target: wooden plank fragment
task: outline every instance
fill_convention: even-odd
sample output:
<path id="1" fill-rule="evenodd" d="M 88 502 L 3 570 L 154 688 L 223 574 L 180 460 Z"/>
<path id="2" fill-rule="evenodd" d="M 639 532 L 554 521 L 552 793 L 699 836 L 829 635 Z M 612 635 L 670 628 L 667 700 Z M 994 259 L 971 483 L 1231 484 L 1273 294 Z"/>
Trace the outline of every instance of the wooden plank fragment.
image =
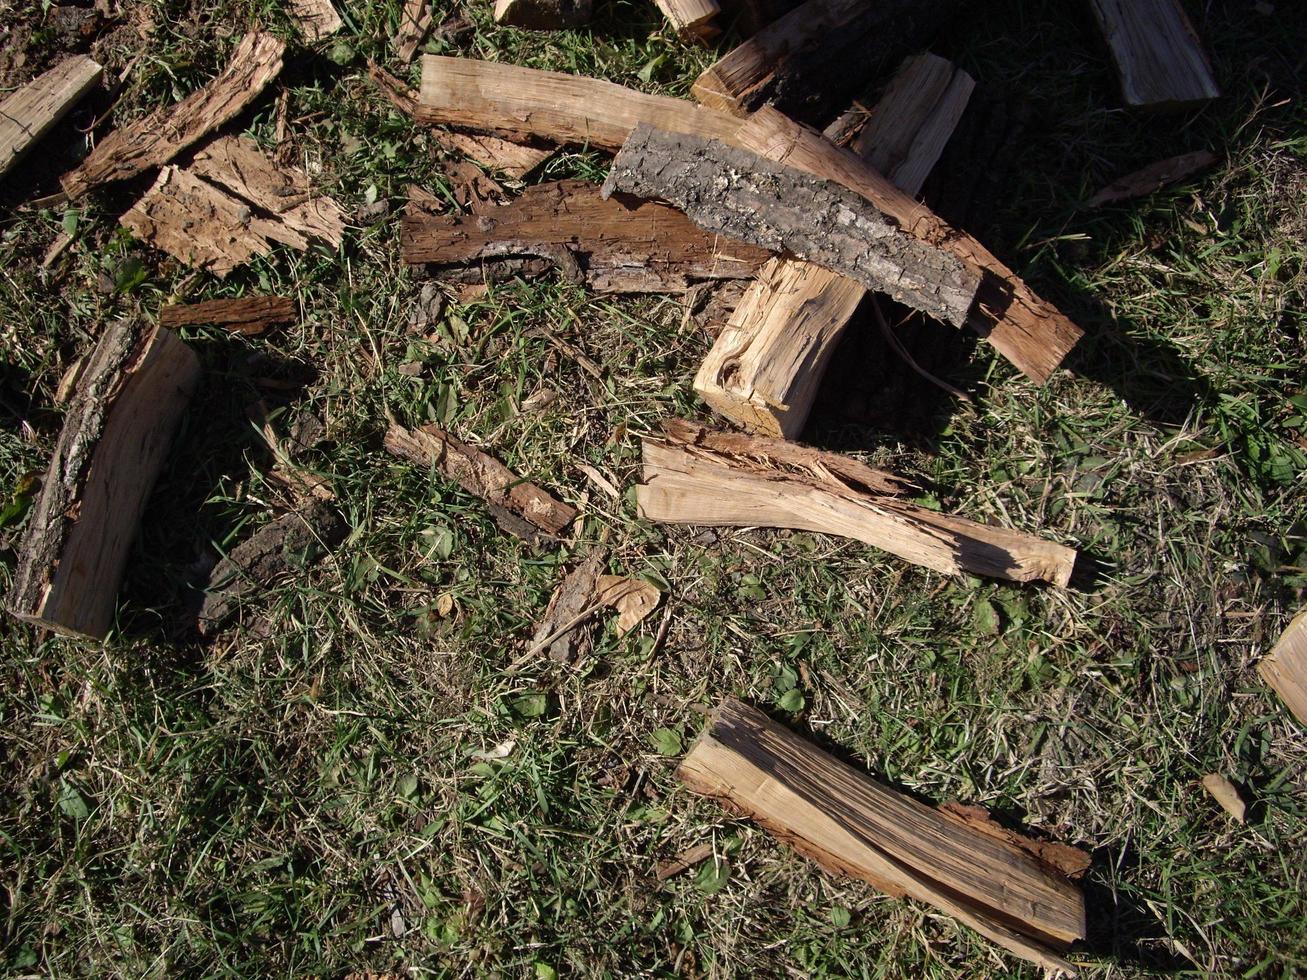
<path id="1" fill-rule="evenodd" d="M 589 23 L 593 8 L 592 0 L 495 0 L 494 17 L 496 23 L 528 30 L 550 31 L 574 28 Z"/>
<path id="2" fill-rule="evenodd" d="M 1211 65 L 1195 30 L 1178 0 L 1091 0 L 1091 5 L 1117 68 L 1123 99 L 1128 106 L 1158 108 L 1184 108 L 1219 97 L 1221 93 L 1213 77 Z"/>
<path id="3" fill-rule="evenodd" d="M 88 56 L 78 55 L 66 59 L 6 97 L 0 104 L 0 177 L 7 173 L 17 161 L 59 121 L 102 77 L 102 67 Z"/>
<path id="4" fill-rule="evenodd" d="M 1258 663 L 1258 669 L 1264 681 L 1275 690 L 1300 723 L 1307 726 L 1307 609 L 1300 611 L 1279 639 L 1268 656 Z"/>
<path id="5" fill-rule="evenodd" d="M 556 499 L 543 489 L 520 478 L 497 460 L 452 436 L 433 424 L 410 430 L 392 423 L 384 439 L 385 448 L 393 454 L 424 466 L 435 467 L 470 493 L 485 501 L 501 526 L 525 540 L 533 541 L 535 536 L 521 526 L 525 523 L 551 536 L 557 536 L 577 515 L 577 509 Z"/>
<path id="6" fill-rule="evenodd" d="M 979 284 L 979 275 L 965 268 L 957 258 L 909 235 L 871 203 L 832 181 L 823 180 L 721 142 L 690 135 L 667 133 L 643 124 L 636 127 L 615 159 L 602 190 L 607 197 L 616 191 L 665 200 L 682 209 L 701 228 L 776 251 L 784 251 L 847 276 L 941 320 L 960 326 L 965 323 Z"/>
<path id="7" fill-rule="evenodd" d="M 405 263 L 449 265 L 508 256 L 532 256 L 558 259 L 560 250 L 575 258 L 562 258 L 565 268 L 578 263 L 585 279 L 599 293 L 683 292 L 692 281 L 750 276 L 766 260 L 768 252 L 703 232 L 677 210 L 658 203 L 603 198 L 597 186 L 584 181 L 568 180 L 529 187 L 517 200 L 479 215 L 414 215 L 405 217 L 400 238 Z"/>
<path id="8" fill-rule="evenodd" d="M 853 538 L 940 573 L 956 576 L 966 572 L 1019 582 L 1042 580 L 1065 588 L 1070 579 L 1076 558 L 1074 549 L 1027 535 L 922 508 L 884 491 L 882 485 L 868 487 L 831 466 L 800 465 L 786 457 L 779 448 L 786 442 L 736 434 L 734 447 L 719 441 L 723 434 L 676 419 L 664 425 L 664 439 L 646 437 L 643 442 L 643 483 L 637 487 L 637 506 L 641 517 L 669 523 L 716 526 L 761 526 L 798 529 Z"/>
<path id="9" fill-rule="evenodd" d="M 1086 207 L 1097 207 L 1148 195 L 1170 184 L 1178 182 L 1212 166 L 1217 160 L 1216 154 L 1208 150 L 1200 150 L 1173 157 L 1147 165 L 1122 177 L 1103 188 L 1086 201 Z"/>
<path id="10" fill-rule="evenodd" d="M 246 297 L 217 299 L 190 304 L 175 304 L 162 308 L 159 318 L 160 325 L 171 329 L 193 325 L 213 325 L 222 326 L 234 333 L 245 335 L 259 335 L 271 326 L 292 321 L 298 317 L 298 306 L 294 298 L 277 296 L 250 296 Z"/>
<path id="11" fill-rule="evenodd" d="M 331 0 L 289 0 L 290 15 L 307 41 L 316 42 L 339 31 L 343 23 Z"/>
<path id="12" fill-rule="evenodd" d="M 65 634 L 101 640 L 112 625 L 117 594 L 139 522 L 200 374 L 200 363 L 191 349 L 168 330 L 123 320 L 108 327 L 85 364 L 22 544 L 7 604 L 12 615 Z"/>
<path id="13" fill-rule="evenodd" d="M 255 32 L 246 35 L 237 47 L 225 72 L 174 106 L 161 108 L 113 132 L 100 143 L 81 165 L 61 178 L 63 189 L 71 198 L 77 198 L 93 187 L 106 182 L 129 179 L 148 169 L 162 165 L 212 131 L 232 119 L 255 99 L 281 70 L 285 44 L 269 34 Z"/>
<path id="14" fill-rule="evenodd" d="M 727 139 L 738 129 L 739 121 L 726 114 L 696 107 L 685 100 L 646 94 L 610 82 L 557 72 L 548 72 L 467 58 L 424 55 L 422 61 L 422 79 L 416 114 L 417 120 L 489 132 L 514 139 L 540 137 L 556 143 L 586 145 L 610 151 L 618 150 L 637 123 L 645 122 L 667 131 Z"/>
<path id="15" fill-rule="evenodd" d="M 720 32 L 714 22 L 720 12 L 720 6 L 717 0 L 655 0 L 657 6 L 680 37 L 687 40 L 708 40 Z"/>
<path id="16" fill-rule="evenodd" d="M 683 760 L 676 774 L 687 787 L 759 823 L 763 828 L 833 873 L 855 876 L 896 897 L 906 897 L 935 906 L 1020 957 L 1047 969 L 1074 974 L 1074 968 L 1060 953 L 1086 934 L 1084 898 L 1079 888 L 1020 848 L 993 835 L 976 831 L 903 794 L 886 787 L 737 700 L 728 697 L 715 711 L 710 725 Z"/>
<path id="17" fill-rule="evenodd" d="M 413 60 L 419 46 L 425 41 L 433 23 L 433 13 L 430 0 L 405 0 L 398 28 L 391 40 L 396 56 L 402 63 L 407 64 Z"/>
<path id="18" fill-rule="evenodd" d="M 1217 773 L 1211 773 L 1202 777 L 1201 784 L 1211 797 L 1237 822 L 1243 825 L 1246 821 L 1247 806 L 1236 786 L 1224 775 Z"/>
<path id="19" fill-rule="evenodd" d="M 926 43 L 948 16 L 960 6 L 960 0 L 825 0 L 807 0 L 757 33 L 705 70 L 693 85 L 692 94 L 702 105 L 743 117 L 768 103 L 792 118 L 815 121 L 834 112 L 884 63 Z"/>

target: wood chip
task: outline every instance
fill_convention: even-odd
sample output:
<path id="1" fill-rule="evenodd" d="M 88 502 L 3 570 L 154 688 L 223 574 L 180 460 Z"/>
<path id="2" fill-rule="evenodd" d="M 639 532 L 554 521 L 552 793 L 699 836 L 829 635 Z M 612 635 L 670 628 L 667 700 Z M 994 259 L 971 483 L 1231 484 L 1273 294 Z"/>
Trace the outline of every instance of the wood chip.
<path id="1" fill-rule="evenodd" d="M 1197 35 L 1179 0 L 1092 0 L 1091 5 L 1117 68 L 1123 99 L 1128 106 L 1159 108 L 1185 108 L 1219 97 L 1220 91 L 1213 77 L 1210 64 Z"/>
<path id="2" fill-rule="evenodd" d="M 1214 165 L 1218 158 L 1211 150 L 1200 150 L 1169 158 L 1146 166 L 1114 181 L 1093 195 L 1086 203 L 1086 207 L 1095 207 L 1145 196 L 1172 184 L 1183 180 Z"/>
<path id="3" fill-rule="evenodd" d="M 1264 681 L 1275 690 L 1300 723 L 1307 727 L 1307 609 L 1303 609 L 1294 619 L 1278 640 L 1270 654 L 1258 664 L 1258 669 Z"/>
<path id="4" fill-rule="evenodd" d="M 454 132 L 432 133 L 432 138 L 447 149 L 458 152 L 489 169 L 497 171 L 515 180 L 521 180 L 534 170 L 555 152 L 550 148 L 543 148 L 490 135 L 480 135 Z"/>
<path id="5" fill-rule="evenodd" d="M 79 55 L 64 59 L 57 65 L 10 94 L 0 102 L 0 176 L 6 174 L 18 160 L 54 126 L 102 78 L 102 67 L 89 57 Z"/>
<path id="6" fill-rule="evenodd" d="M 307 41 L 316 42 L 339 31 L 343 23 L 331 0 L 289 0 L 289 13 Z"/>
<path id="7" fill-rule="evenodd" d="M 659 863 L 655 875 L 658 881 L 665 881 L 688 870 L 703 861 L 714 855 L 714 846 L 710 843 L 703 843 L 687 849 L 679 854 L 675 858 Z"/>
<path id="8" fill-rule="evenodd" d="M 259 335 L 272 326 L 293 321 L 298 317 L 298 305 L 293 298 L 276 296 L 251 296 L 236 298 L 219 299 L 190 304 L 180 304 L 164 307 L 160 312 L 160 324 L 173 329 L 183 326 L 202 324 L 222 326 L 234 333 L 245 335 Z"/>
<path id="9" fill-rule="evenodd" d="M 1216 773 L 1212 773 L 1202 777 L 1201 785 L 1235 821 L 1241 824 L 1246 822 L 1246 805 L 1236 786 L 1226 776 Z"/>
<path id="10" fill-rule="evenodd" d="M 528 660 L 542 652 L 556 662 L 572 665 L 588 655 L 591 643 L 590 630 L 582 628 L 601 606 L 596 597 L 600 575 L 607 562 L 607 549 L 600 547 L 594 549 L 586 559 L 565 575 L 551 597 L 544 614 L 537 626 L 528 650 L 522 659 Z"/>
<path id="11" fill-rule="evenodd" d="M 623 576 L 604 575 L 599 578 L 595 597 L 598 602 L 617 610 L 618 616 L 616 627 L 618 635 L 624 635 L 633 629 L 658 607 L 662 594 L 659 589 L 647 581 Z"/>
<path id="12" fill-rule="evenodd" d="M 425 41 L 433 22 L 433 14 L 430 0 L 405 0 L 401 13 L 399 27 L 390 40 L 398 60 L 406 64 L 412 61 L 420 45 Z"/>

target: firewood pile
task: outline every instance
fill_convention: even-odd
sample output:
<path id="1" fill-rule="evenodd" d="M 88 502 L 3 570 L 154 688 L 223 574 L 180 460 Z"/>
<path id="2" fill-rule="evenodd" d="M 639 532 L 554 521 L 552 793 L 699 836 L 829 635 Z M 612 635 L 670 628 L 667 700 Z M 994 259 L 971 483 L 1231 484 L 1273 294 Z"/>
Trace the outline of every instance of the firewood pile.
<path id="1" fill-rule="evenodd" d="M 608 81 L 459 57 L 423 55 L 417 91 L 373 65 L 368 75 L 385 97 L 475 166 L 459 213 L 442 213 L 416 188 L 400 226 L 401 258 L 439 280 L 472 281 L 553 273 L 597 293 L 679 295 L 728 285 L 715 339 L 692 383 L 717 423 L 671 418 L 643 439 L 643 474 L 635 494 L 641 517 L 674 525 L 790 528 L 851 538 L 947 576 L 975 575 L 1068 588 L 1078 554 L 1031 527 L 990 526 L 922 506 L 907 479 L 799 442 L 825 371 L 853 313 L 868 303 L 905 371 L 918 371 L 884 316 L 886 303 L 976 334 L 1036 385 L 1045 383 L 1082 336 L 1081 329 L 964 229 L 950 226 L 916 197 L 966 109 L 976 83 L 964 70 L 922 49 L 960 3 L 754 0 L 739 21 L 752 34 L 703 73 L 688 100 L 650 95 Z M 1022 959 L 1070 974 L 1067 949 L 1085 936 L 1084 853 L 1014 834 L 971 807 L 930 808 L 879 783 L 728 696 L 678 770 L 687 787 L 749 817 L 834 873 L 855 875 L 887 893 L 931 903 Z M 108 325 L 85 360 L 24 540 L 7 610 L 39 627 L 99 641 L 109 633 L 129 548 L 200 372 L 198 359 L 172 328 L 203 322 L 253 335 L 299 315 L 292 298 L 255 296 L 160 309 L 158 324 L 124 321 Z M 245 36 L 217 76 L 185 99 L 110 133 L 61 184 L 68 199 L 150 172 L 157 179 L 118 219 L 138 239 L 215 278 L 279 247 L 340 249 L 348 236 L 349 215 L 304 173 L 224 127 L 260 97 L 283 68 L 284 42 L 258 31 Z M 1199 42 L 1175 0 L 1092 0 L 1128 107 L 1188 106 L 1219 95 Z M 578 511 L 449 431 L 391 424 L 383 440 L 389 453 L 441 475 L 482 500 L 501 528 L 538 548 L 556 547 Z M 345 535 L 326 490 L 309 485 L 303 514 L 286 515 L 232 551 L 215 573 L 196 626 L 206 636 L 310 540 L 329 547 Z M 616 608 L 627 631 L 660 605 L 656 588 L 607 573 L 602 546 L 570 570 L 515 666 L 541 655 L 570 663 L 585 649 L 587 623 L 601 608 Z M 1 174 L 101 79 L 99 65 L 81 56 L 67 60 L 7 99 L 0 117 Z M 513 197 L 480 168 L 522 182 L 563 145 L 613 153 L 608 180 L 535 182 Z M 1307 723 L 1307 652 L 1301 618 L 1262 667 L 1264 676 Z M 590 0 L 498 0 L 497 21 L 539 31 L 585 23 Z M 1211 163 L 1210 155 L 1189 154 L 1122 179 L 1091 200 L 1092 206 L 1145 193 Z M 679 36 L 698 43 L 719 33 L 718 0 L 657 0 Z M 435 27 L 427 2 L 408 2 L 392 44 L 399 61 L 411 60 Z M 850 60 L 901 62 L 874 107 L 859 104 Z M 342 23 L 329 0 L 296 0 L 291 6 L 307 38 L 331 35 Z M 806 123 L 833 118 L 822 132 Z"/>

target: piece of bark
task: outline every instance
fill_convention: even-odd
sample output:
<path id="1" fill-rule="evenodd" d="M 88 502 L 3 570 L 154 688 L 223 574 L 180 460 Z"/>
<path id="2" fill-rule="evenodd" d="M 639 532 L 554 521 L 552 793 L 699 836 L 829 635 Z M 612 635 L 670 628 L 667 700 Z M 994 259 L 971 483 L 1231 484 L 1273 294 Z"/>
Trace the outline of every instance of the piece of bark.
<path id="1" fill-rule="evenodd" d="M 422 79 L 416 114 L 418 121 L 443 124 L 493 133 L 512 139 L 543 138 L 559 144 L 578 144 L 611 151 L 619 149 L 637 123 L 645 122 L 665 130 L 728 139 L 739 128 L 739 121 L 727 114 L 698 107 L 684 100 L 638 92 L 614 83 L 586 77 L 458 57 L 424 55 L 422 61 Z"/>
<path id="2" fill-rule="evenodd" d="M 494 18 L 497 24 L 530 30 L 549 31 L 574 28 L 589 23 L 593 8 L 592 0 L 496 0 L 494 8 Z"/>
<path id="3" fill-rule="evenodd" d="M 401 12 L 399 27 L 390 41 L 400 62 L 407 64 L 413 60 L 419 46 L 425 41 L 433 22 L 433 14 L 430 0 L 406 0 Z"/>
<path id="4" fill-rule="evenodd" d="M 692 94 L 703 105 L 744 117 L 768 102 L 792 118 L 814 122 L 832 115 L 882 66 L 927 42 L 942 23 L 961 6 L 960 0 L 880 0 L 874 4 L 862 0 L 807 0 L 744 42 L 703 72 L 693 85 Z"/>
<path id="5" fill-rule="evenodd" d="M 531 654 L 543 653 L 556 662 L 573 665 L 588 655 L 591 643 L 591 635 L 586 623 L 598 610 L 602 604 L 596 600 L 600 577 L 607 561 L 607 550 L 601 547 L 591 552 L 589 556 L 563 578 L 551 597 L 545 612 L 536 629 L 530 647 Z"/>
<path id="6" fill-rule="evenodd" d="M 824 458 L 815 466 L 782 456 L 779 447 L 790 443 L 745 435 L 716 433 L 694 424 L 678 421 L 665 425 L 665 438 L 643 439 L 643 483 L 636 487 L 639 516 L 667 523 L 713 526 L 767 526 L 832 534 L 858 540 L 940 573 L 954 575 L 969 573 L 1020 582 L 1043 580 L 1064 588 L 1069 582 L 1077 554 L 1073 549 L 1025 534 L 929 510 L 882 491 L 881 486 L 898 484 L 892 477 L 875 474 L 880 486 L 868 488 L 865 480 L 851 479 L 847 467 L 857 465 L 851 461 L 836 470 Z"/>
<path id="7" fill-rule="evenodd" d="M 7 96 L 0 104 L 0 177 L 7 173 L 18 160 L 58 122 L 102 77 L 102 67 L 89 57 L 79 55 L 64 59 L 57 65 Z"/>
<path id="8" fill-rule="evenodd" d="M 947 250 L 984 279 L 977 302 L 973 305 L 968 325 L 1034 382 L 1043 384 L 1083 334 L 1079 327 L 1049 303 L 1036 295 L 1026 283 L 972 236 L 947 224 L 928 208 L 898 188 L 853 153 L 836 146 L 819 133 L 792 121 L 770 107 L 764 107 L 745 120 L 735 134 L 735 143 L 768 158 L 840 184 L 861 195 L 899 223 L 899 227 L 925 242 Z"/>
<path id="9" fill-rule="evenodd" d="M 344 540 L 348 527 L 338 512 L 324 503 L 312 503 L 303 511 L 292 511 L 265 525 L 234 548 L 215 567 L 210 576 L 197 618 L 197 628 L 202 635 L 210 635 L 238 610 L 243 602 L 263 592 L 278 579 L 290 574 L 301 575 L 306 568 Z"/>
<path id="10" fill-rule="evenodd" d="M 100 143 L 81 165 L 61 178 L 63 190 L 70 198 L 77 198 L 98 184 L 131 178 L 150 168 L 161 166 L 210 132 L 233 118 L 254 100 L 281 70 L 285 44 L 273 36 L 258 32 L 247 34 L 237 47 L 226 70 L 219 76 L 175 105 L 159 109 L 113 132 Z"/>
<path id="11" fill-rule="evenodd" d="M 368 77 L 381 93 L 392 105 L 396 110 L 406 115 L 415 116 L 418 108 L 417 93 L 392 74 L 384 70 L 370 59 L 367 65 Z"/>
<path id="12" fill-rule="evenodd" d="M 1178 0 L 1092 0 L 1091 5 L 1117 68 L 1123 100 L 1128 106 L 1158 108 L 1184 108 L 1219 97 L 1221 93 L 1213 77 L 1210 63 L 1197 34 Z"/>
<path id="13" fill-rule="evenodd" d="M 454 132 L 432 133 L 432 138 L 447 149 L 456 151 L 487 168 L 501 173 L 519 181 L 555 153 L 552 149 L 538 147 L 489 135 L 478 135 Z"/>
<path id="14" fill-rule="evenodd" d="M 443 167 L 453 197 L 458 206 L 474 215 L 484 215 L 495 211 L 510 200 L 507 191 L 492 178 L 483 173 L 478 165 L 468 160 L 445 161 Z"/>
<path id="15" fill-rule="evenodd" d="M 289 0 L 289 12 L 292 19 L 296 24 L 307 41 L 316 42 L 339 31 L 343 23 L 331 0 Z"/>
<path id="16" fill-rule="evenodd" d="M 1258 669 L 1264 681 L 1277 692 L 1291 711 L 1303 725 L 1307 725 L 1307 609 L 1303 609 L 1294 619 L 1278 640 L 1269 655 L 1258 663 Z"/>
<path id="17" fill-rule="evenodd" d="M 603 293 L 683 292 L 691 281 L 748 277 L 767 259 L 766 251 L 704 233 L 676 209 L 657 203 L 603 197 L 596 185 L 574 179 L 532 186 L 512 203 L 471 217 L 454 215 L 405 217 L 402 227 L 401 248 L 405 263 L 448 265 L 509 256 L 541 256 L 543 249 L 556 257 L 561 250 L 573 255 L 591 288 Z"/>
<path id="18" fill-rule="evenodd" d="M 502 527 L 523 538 L 521 525 L 524 521 L 550 536 L 557 536 L 577 515 L 575 508 L 556 499 L 543 489 L 520 478 L 501 463 L 483 452 L 462 442 L 433 424 L 410 430 L 392 424 L 385 435 L 385 447 L 393 454 L 424 466 L 434 466 L 468 492 L 484 500 Z M 518 520 L 502 521 L 502 514 L 513 515 Z"/>
<path id="19" fill-rule="evenodd" d="M 219 299 L 190 304 L 176 304 L 165 307 L 160 311 L 159 324 L 170 329 L 198 324 L 223 326 L 231 332 L 249 336 L 261 334 L 272 326 L 293 321 L 298 317 L 298 306 L 294 298 L 275 296 L 249 296 L 236 298 Z"/>
<path id="20" fill-rule="evenodd" d="M 199 361 L 191 349 L 168 330 L 121 320 L 107 328 L 85 365 L 26 532 L 8 599 L 8 608 L 17 617 L 69 635 L 102 639 L 112 625 L 116 597 L 137 527 L 200 373 Z"/>
<path id="21" fill-rule="evenodd" d="M 1096 207 L 1149 195 L 1170 184 L 1178 182 L 1212 166 L 1217 160 L 1216 154 L 1208 150 L 1200 150 L 1159 161 L 1127 174 L 1103 188 L 1086 201 L 1086 207 Z"/>
<path id="22" fill-rule="evenodd" d="M 658 881 L 665 881 L 688 870 L 714 854 L 714 846 L 710 843 L 703 843 L 687 849 L 668 861 L 660 862 L 656 869 L 655 876 Z"/>
<path id="23" fill-rule="evenodd" d="M 1201 778 L 1201 785 L 1224 810 L 1236 821 L 1242 825 L 1246 822 L 1246 805 L 1236 786 L 1226 776 L 1216 773 L 1210 773 Z"/>
<path id="24" fill-rule="evenodd" d="M 605 197 L 617 191 L 666 201 L 680 208 L 703 229 L 776 251 L 784 251 L 839 273 L 943 321 L 960 326 L 965 324 L 981 278 L 952 255 L 910 236 L 869 201 L 846 188 L 725 143 L 696 136 L 667 133 L 642 124 L 636 127 L 615 159 L 602 189 Z"/>
<path id="25" fill-rule="evenodd" d="M 407 199 L 404 212 L 406 216 L 429 215 L 438 215 L 445 211 L 448 206 L 444 199 L 417 185 L 411 184 L 406 187 L 406 195 Z"/>
<path id="26" fill-rule="evenodd" d="M 633 629 L 658 607 L 662 592 L 649 582 L 625 576 L 603 575 L 598 580 L 595 599 L 604 605 L 615 609 L 618 613 L 616 629 L 619 636 L 624 635 Z"/>
<path id="27" fill-rule="evenodd" d="M 1049 970 L 1076 971 L 1060 953 L 1086 935 L 1084 898 L 1079 888 L 1019 848 L 992 835 L 969 828 L 910 797 L 886 787 L 737 700 L 729 698 L 716 708 L 709 727 L 686 755 L 676 774 L 692 791 L 716 800 L 760 824 L 764 829 L 833 873 L 852 875 L 889 894 L 931 904 L 1020 957 Z"/>
<path id="28" fill-rule="evenodd" d="M 679 36 L 687 40 L 708 40 L 721 31 L 714 22 L 720 13 L 720 7 L 717 0 L 655 0 L 656 4 Z"/>

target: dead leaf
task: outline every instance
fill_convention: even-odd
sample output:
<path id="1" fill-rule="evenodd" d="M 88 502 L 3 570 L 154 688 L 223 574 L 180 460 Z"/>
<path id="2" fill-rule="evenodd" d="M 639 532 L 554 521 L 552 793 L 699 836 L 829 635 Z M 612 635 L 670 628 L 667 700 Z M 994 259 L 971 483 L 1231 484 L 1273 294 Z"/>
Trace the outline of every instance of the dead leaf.
<path id="1" fill-rule="evenodd" d="M 621 576 L 603 575 L 598 580 L 597 601 L 618 610 L 617 632 L 624 636 L 658 607 L 662 593 L 653 585 L 643 580 Z"/>
<path id="2" fill-rule="evenodd" d="M 1210 773 L 1202 778 L 1201 783 L 1204 788 L 1220 805 L 1232 817 L 1240 824 L 1246 823 L 1246 805 L 1237 788 L 1227 777 L 1216 773 Z"/>

